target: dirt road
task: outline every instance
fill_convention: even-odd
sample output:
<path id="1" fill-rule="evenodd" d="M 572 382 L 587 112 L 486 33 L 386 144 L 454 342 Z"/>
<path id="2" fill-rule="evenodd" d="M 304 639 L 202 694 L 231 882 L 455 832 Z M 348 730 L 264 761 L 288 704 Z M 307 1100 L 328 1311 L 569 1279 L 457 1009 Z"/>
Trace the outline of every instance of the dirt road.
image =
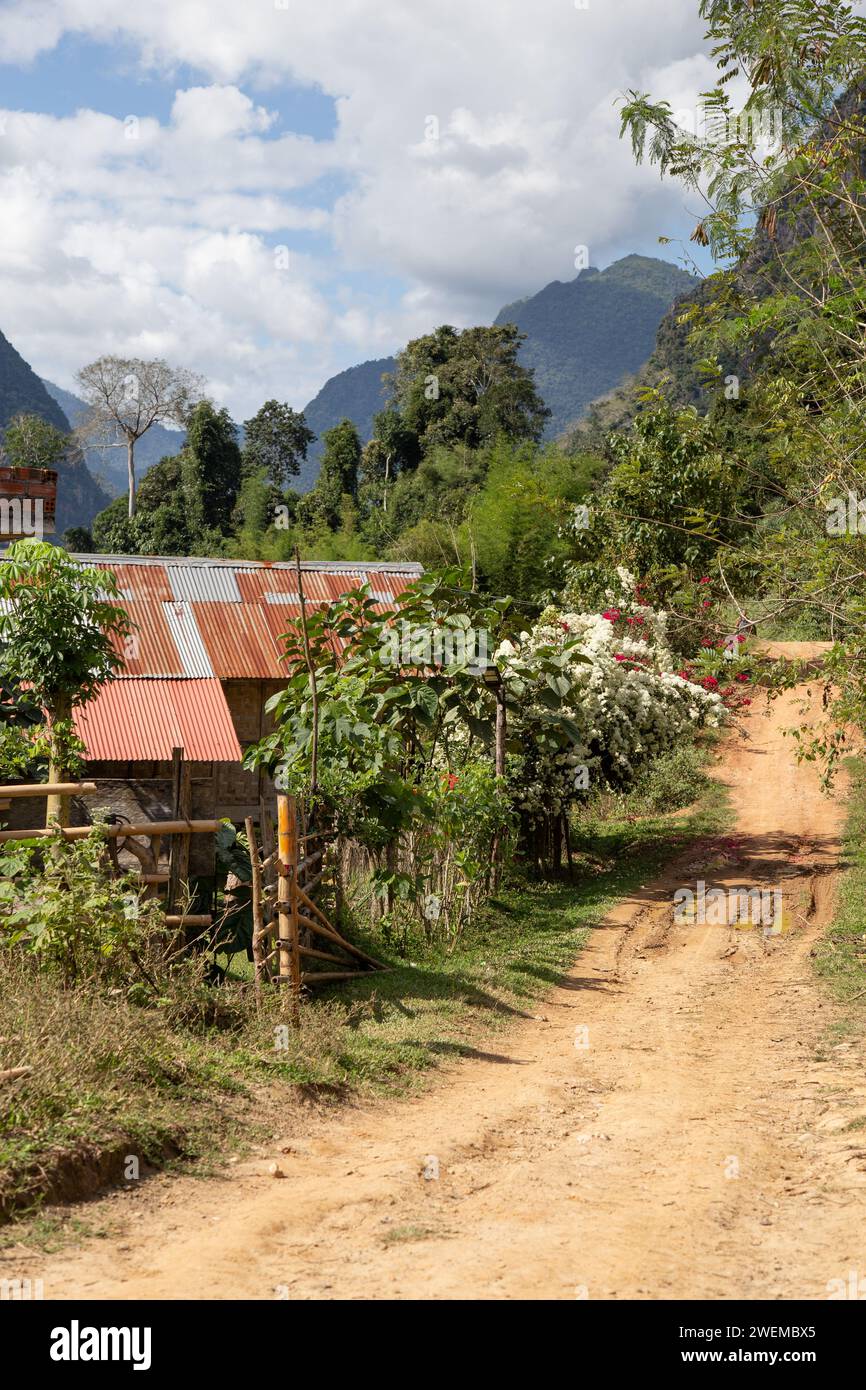
<path id="1" fill-rule="evenodd" d="M 46 1297 L 400 1299 L 827 1298 L 829 1281 L 866 1276 L 866 1137 L 851 1122 L 866 1115 L 866 1086 L 860 1042 L 837 1044 L 828 1033 L 835 1011 L 812 971 L 809 954 L 830 913 L 839 854 L 842 801 L 821 796 L 814 768 L 798 765 L 782 729 L 795 722 L 803 691 L 750 712 L 747 741 L 732 737 L 717 775 L 730 788 L 737 828 L 702 856 L 688 855 L 599 926 L 565 982 L 501 1044 L 505 1050 L 450 1066 L 419 1099 L 348 1109 L 338 1117 L 299 1119 L 294 1132 L 223 1179 L 162 1178 L 84 1209 L 90 1220 L 103 1214 L 124 1232 L 41 1262 L 27 1259 L 27 1273 L 44 1277 Z M 777 936 L 723 925 L 673 923 L 672 894 L 701 880 L 782 889 L 788 930 Z M 275 1159 L 287 1176 L 280 1182 L 267 1171 Z"/>

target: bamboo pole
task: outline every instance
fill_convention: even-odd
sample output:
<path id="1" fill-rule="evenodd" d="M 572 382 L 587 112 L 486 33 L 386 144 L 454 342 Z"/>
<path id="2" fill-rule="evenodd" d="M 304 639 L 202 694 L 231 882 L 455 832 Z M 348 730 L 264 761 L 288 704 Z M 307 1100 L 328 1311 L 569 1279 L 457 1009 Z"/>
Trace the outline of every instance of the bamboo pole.
<path id="1" fill-rule="evenodd" d="M 261 996 L 262 981 L 265 975 L 265 963 L 263 953 L 263 945 L 265 933 L 262 900 L 262 871 L 253 818 L 248 816 L 245 820 L 245 827 L 250 849 L 252 886 L 251 884 L 253 923 L 252 947 L 255 975 L 255 991 L 259 1001 Z"/>
<path id="2" fill-rule="evenodd" d="M 309 947 L 299 947 L 299 954 L 303 957 L 307 957 L 327 961 L 341 965 L 347 964 L 337 956 L 331 953 L 322 951 Z"/>
<path id="3" fill-rule="evenodd" d="M 311 866 L 319 862 L 322 858 L 325 850 L 317 850 L 300 861 L 299 866 L 299 872 L 306 871 Z"/>
<path id="4" fill-rule="evenodd" d="M 278 907 L 280 954 L 280 978 L 289 981 L 291 988 L 291 1022 L 296 1028 L 300 1026 L 300 967 L 297 910 L 297 810 L 295 799 L 281 794 L 278 798 L 278 845 L 280 864 Z"/>
<path id="5" fill-rule="evenodd" d="M 66 783 L 20 784 L 12 786 L 0 786 L 0 798 L 39 797 L 48 797 L 54 795 L 80 795 L 95 794 L 98 786 L 92 782 L 68 782 Z"/>
<path id="6" fill-rule="evenodd" d="M 309 677 L 313 720 L 311 752 L 310 796 L 315 797 L 317 786 L 319 717 L 318 696 L 315 667 L 311 655 L 299 549 L 296 544 L 295 551 L 295 558 L 303 642 L 305 661 Z"/>
<path id="7" fill-rule="evenodd" d="M 326 927 L 299 913 L 298 917 L 299 923 L 315 933 L 337 944 L 349 953 L 377 969 L 386 969 L 383 964 L 346 940 L 330 927 Z"/>
<path id="8" fill-rule="evenodd" d="M 107 838 L 120 838 L 134 836 L 150 836 L 156 833 L 163 835 L 183 835 L 216 833 L 221 825 L 218 820 L 149 822 L 135 825 L 105 826 L 103 832 Z M 51 837 L 54 831 L 46 828 L 6 831 L 0 832 L 0 842 Z M 61 832 L 64 838 L 69 840 L 85 838 L 95 829 L 93 825 L 78 827 L 64 827 Z"/>
<path id="9" fill-rule="evenodd" d="M 297 889 L 298 897 L 307 908 L 315 913 L 327 927 L 331 928 L 331 923 L 325 914 L 313 900 L 309 895 L 307 890 L 309 885 L 303 886 L 299 884 Z"/>

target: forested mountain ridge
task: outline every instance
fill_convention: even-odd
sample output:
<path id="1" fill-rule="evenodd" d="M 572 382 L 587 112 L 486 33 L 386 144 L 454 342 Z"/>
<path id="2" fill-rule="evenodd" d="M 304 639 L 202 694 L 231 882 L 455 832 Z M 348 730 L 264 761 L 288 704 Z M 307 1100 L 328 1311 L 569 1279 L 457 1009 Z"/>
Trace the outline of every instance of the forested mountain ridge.
<path id="1" fill-rule="evenodd" d="M 383 374 L 392 374 L 397 366 L 394 356 L 367 361 L 347 369 L 328 380 L 313 400 L 305 407 L 304 414 L 307 424 L 317 437 L 311 446 L 297 482 L 298 491 L 308 492 L 315 483 L 323 450 L 322 435 L 348 417 L 355 425 L 362 442 L 367 442 L 372 436 L 373 416 L 386 405 L 386 389 L 382 380 Z"/>
<path id="2" fill-rule="evenodd" d="M 535 371 L 536 384 L 551 414 L 545 436 L 555 438 L 584 414 L 592 402 L 641 368 L 653 351 L 660 323 L 674 301 L 695 287 L 696 279 L 670 262 L 631 254 L 601 271 L 589 266 L 570 282 L 554 281 L 532 297 L 507 306 L 497 316 L 495 324 L 514 323 L 527 337 L 520 350 L 521 363 Z"/>
<path id="3" fill-rule="evenodd" d="M 594 400 L 610 391 L 643 366 L 653 351 L 659 326 L 673 302 L 699 284 L 696 278 L 667 260 L 630 254 L 601 271 L 590 266 L 569 282 L 553 281 L 536 294 L 506 305 L 493 320 L 496 325 L 514 323 L 527 337 L 520 350 L 520 363 L 535 370 L 536 384 L 551 414 L 545 433 L 547 438 L 556 438 L 584 414 Z M 310 449 L 298 485 L 303 492 L 314 484 L 322 451 L 321 435 L 347 417 L 353 421 L 363 443 L 371 438 L 373 416 L 386 405 L 387 393 L 381 377 L 395 371 L 394 357 L 371 360 L 344 371 L 329 380 L 304 411 L 308 425 L 318 437 Z"/>

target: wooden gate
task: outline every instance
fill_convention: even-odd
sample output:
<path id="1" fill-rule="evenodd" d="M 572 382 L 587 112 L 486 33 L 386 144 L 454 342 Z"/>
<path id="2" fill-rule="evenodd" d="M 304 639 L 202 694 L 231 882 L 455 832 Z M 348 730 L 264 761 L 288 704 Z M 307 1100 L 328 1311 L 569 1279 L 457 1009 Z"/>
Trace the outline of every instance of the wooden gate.
<path id="1" fill-rule="evenodd" d="M 278 822 L 275 848 L 270 847 L 271 831 L 263 811 L 262 819 L 263 854 L 259 847 L 252 818 L 245 821 L 252 862 L 253 950 L 257 991 L 266 980 L 287 986 L 290 992 L 290 1011 L 293 1023 L 298 1027 L 301 990 L 316 985 L 352 979 L 386 967 L 344 937 L 316 900 L 316 892 L 327 878 L 330 837 L 328 830 L 308 831 L 295 796 L 280 795 L 277 799 Z M 323 949 L 313 941 L 325 941 L 330 949 Z M 317 968 L 320 961 L 326 968 Z"/>

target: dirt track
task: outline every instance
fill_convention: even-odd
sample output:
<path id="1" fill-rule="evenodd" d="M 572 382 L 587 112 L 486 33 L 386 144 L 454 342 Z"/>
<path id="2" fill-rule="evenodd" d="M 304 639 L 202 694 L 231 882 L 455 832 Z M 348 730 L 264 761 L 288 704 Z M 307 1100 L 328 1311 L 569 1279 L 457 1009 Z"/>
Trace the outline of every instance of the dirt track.
<path id="1" fill-rule="evenodd" d="M 523 1023 L 507 1036 L 504 1055 L 482 1054 L 446 1069 L 423 1097 L 296 1121 L 294 1133 L 223 1179 L 160 1178 L 86 1209 L 125 1232 L 26 1267 L 28 1275 L 44 1277 L 46 1298 L 555 1298 L 827 1298 L 828 1281 L 866 1275 L 866 1138 L 849 1123 L 866 1112 L 861 1045 L 826 1043 L 834 1008 L 813 975 L 809 953 L 831 910 L 843 806 L 820 795 L 814 768 L 795 765 L 792 741 L 780 731 L 796 721 L 801 692 L 751 712 L 748 741 L 731 738 L 718 775 L 730 788 L 737 824 L 718 853 L 687 857 L 604 921 L 562 985 L 538 1009 L 543 1019 Z M 672 891 L 700 880 L 782 887 L 789 930 L 777 937 L 721 925 L 673 925 Z M 421 1176 L 427 1155 L 438 1158 L 439 1179 Z M 275 1159 L 287 1175 L 283 1182 L 268 1174 Z"/>

